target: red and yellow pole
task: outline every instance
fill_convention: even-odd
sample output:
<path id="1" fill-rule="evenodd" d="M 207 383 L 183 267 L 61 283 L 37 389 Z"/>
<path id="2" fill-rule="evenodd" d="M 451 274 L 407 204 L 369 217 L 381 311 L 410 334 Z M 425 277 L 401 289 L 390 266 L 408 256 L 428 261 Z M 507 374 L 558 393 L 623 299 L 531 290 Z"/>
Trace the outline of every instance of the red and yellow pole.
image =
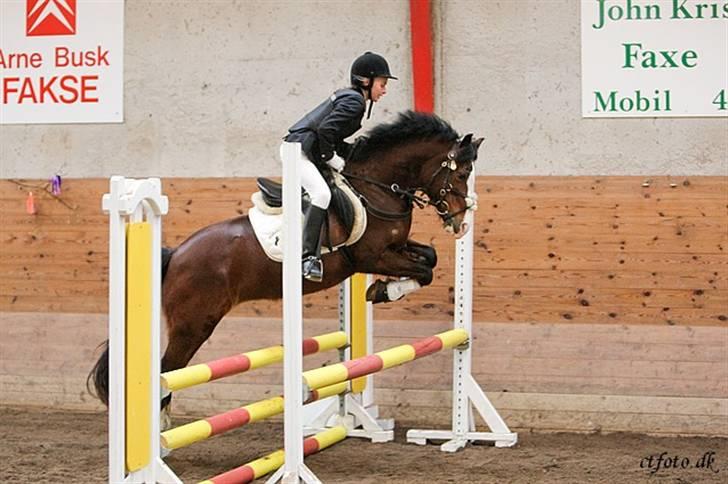
<path id="1" fill-rule="evenodd" d="M 464 329 L 453 329 L 424 339 L 411 344 L 403 345 L 359 358 L 329 366 L 303 372 L 303 379 L 309 390 L 314 390 L 381 371 L 432 354 L 441 350 L 453 348 L 466 342 L 470 336 Z"/>
<path id="2" fill-rule="evenodd" d="M 260 477 L 276 470 L 282 466 L 284 462 L 284 450 L 278 450 L 261 458 L 237 468 L 224 473 L 201 482 L 200 484 L 239 484 L 248 483 Z M 305 457 L 318 452 L 344 439 L 347 434 L 346 428 L 342 426 L 337 426 L 326 430 L 303 440 L 303 451 Z"/>
<path id="3" fill-rule="evenodd" d="M 278 345 L 216 360 L 211 362 L 199 364 L 161 374 L 161 387 L 170 391 L 176 391 L 236 374 L 277 363 L 283 361 L 283 345 Z M 349 343 L 345 332 L 338 331 L 303 340 L 303 352 L 304 356 L 316 353 L 344 347 Z"/>
<path id="4" fill-rule="evenodd" d="M 161 433 L 161 446 L 169 450 L 178 449 L 237 428 L 283 413 L 284 409 L 284 400 L 282 395 L 257 402 L 214 416 L 192 422 L 166 431 Z M 349 388 L 349 382 L 343 382 L 338 384 L 322 388 L 312 394 L 306 403 L 308 403 L 331 396 L 345 393 Z"/>

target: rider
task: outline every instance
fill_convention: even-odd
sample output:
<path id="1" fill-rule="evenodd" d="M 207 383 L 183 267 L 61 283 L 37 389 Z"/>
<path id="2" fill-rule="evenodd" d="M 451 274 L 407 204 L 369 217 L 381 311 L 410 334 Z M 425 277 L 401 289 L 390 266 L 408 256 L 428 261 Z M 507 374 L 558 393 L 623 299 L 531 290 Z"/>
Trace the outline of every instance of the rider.
<path id="1" fill-rule="evenodd" d="M 323 277 L 323 269 L 320 252 L 321 244 L 320 238 L 322 225 L 326 217 L 331 197 L 331 192 L 321 172 L 327 166 L 339 172 L 343 171 L 345 160 L 351 156 L 352 146 L 343 140 L 360 129 L 367 101 L 370 103 L 367 118 L 371 115 L 372 106 L 385 94 L 388 79 L 398 79 L 391 75 L 387 61 L 380 55 L 367 51 L 353 62 L 350 73 L 351 87 L 338 90 L 291 127 L 284 138 L 286 142 L 300 142 L 304 155 L 301 173 L 301 184 L 308 193 L 311 202 L 305 216 L 302 255 L 302 273 L 305 278 L 319 283 Z"/>

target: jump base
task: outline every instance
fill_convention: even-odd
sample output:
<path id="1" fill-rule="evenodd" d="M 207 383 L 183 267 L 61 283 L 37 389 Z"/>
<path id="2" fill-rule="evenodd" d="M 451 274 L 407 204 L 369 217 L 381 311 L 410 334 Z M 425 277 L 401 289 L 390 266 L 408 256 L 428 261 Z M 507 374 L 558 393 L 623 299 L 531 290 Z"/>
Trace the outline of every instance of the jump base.
<path id="1" fill-rule="evenodd" d="M 468 444 L 474 442 L 494 442 L 496 447 L 513 447 L 517 442 L 517 433 L 511 433 L 468 432 L 466 434 L 459 436 L 455 434 L 450 430 L 426 430 L 414 429 L 408 431 L 406 435 L 408 443 L 413 443 L 419 445 L 426 445 L 428 441 L 440 441 L 447 440 L 439 448 L 444 452 L 455 452 L 463 448 Z"/>

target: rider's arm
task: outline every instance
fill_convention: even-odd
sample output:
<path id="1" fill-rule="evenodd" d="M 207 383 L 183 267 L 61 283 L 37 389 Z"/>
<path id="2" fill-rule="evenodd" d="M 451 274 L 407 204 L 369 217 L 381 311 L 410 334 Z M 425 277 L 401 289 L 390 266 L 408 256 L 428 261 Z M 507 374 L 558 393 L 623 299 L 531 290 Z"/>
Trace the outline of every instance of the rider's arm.
<path id="1" fill-rule="evenodd" d="M 331 112 L 320 124 L 318 128 L 318 134 L 319 148 L 321 155 L 321 161 L 325 162 L 331 159 L 337 146 L 342 142 L 344 138 L 352 134 L 344 131 L 351 129 L 352 124 L 358 124 L 363 116 L 365 109 L 365 102 L 363 96 L 342 96 L 334 101 L 334 108 Z"/>

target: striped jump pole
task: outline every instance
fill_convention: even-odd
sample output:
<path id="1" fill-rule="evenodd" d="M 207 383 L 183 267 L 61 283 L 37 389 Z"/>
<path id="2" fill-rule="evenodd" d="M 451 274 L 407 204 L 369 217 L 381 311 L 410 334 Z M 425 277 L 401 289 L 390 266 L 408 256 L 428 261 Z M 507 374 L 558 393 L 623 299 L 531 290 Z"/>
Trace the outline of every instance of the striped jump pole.
<path id="1" fill-rule="evenodd" d="M 237 428 L 283 413 L 284 409 L 284 399 L 281 395 L 249 404 L 218 415 L 195 421 L 161 433 L 161 446 L 168 450 L 178 449 Z M 313 392 L 306 403 L 308 403 L 332 396 L 346 393 L 349 389 L 349 381 L 322 388 Z"/>
<path id="2" fill-rule="evenodd" d="M 276 470 L 282 466 L 285 460 L 284 450 L 281 449 L 242 466 L 201 482 L 200 484 L 240 484 L 249 483 L 258 478 Z M 346 438 L 347 432 L 345 426 L 336 426 L 316 434 L 303 440 L 303 455 L 308 456 L 318 452 Z"/>
<path id="3" fill-rule="evenodd" d="M 461 345 L 468 341 L 470 335 L 463 329 L 453 329 L 421 340 L 411 344 L 402 345 L 367 356 L 329 366 L 303 372 L 303 382 L 309 391 L 319 389 L 345 381 L 375 373 L 435 353 L 444 349 L 450 349 Z"/>
<path id="4" fill-rule="evenodd" d="M 282 344 L 266 348 L 187 367 L 161 374 L 161 382 L 162 388 L 168 391 L 176 391 L 269 365 L 283 361 L 284 350 Z M 303 340 L 302 350 L 304 356 L 330 350 L 344 348 L 348 343 L 348 338 L 345 332 L 337 331 Z"/>

